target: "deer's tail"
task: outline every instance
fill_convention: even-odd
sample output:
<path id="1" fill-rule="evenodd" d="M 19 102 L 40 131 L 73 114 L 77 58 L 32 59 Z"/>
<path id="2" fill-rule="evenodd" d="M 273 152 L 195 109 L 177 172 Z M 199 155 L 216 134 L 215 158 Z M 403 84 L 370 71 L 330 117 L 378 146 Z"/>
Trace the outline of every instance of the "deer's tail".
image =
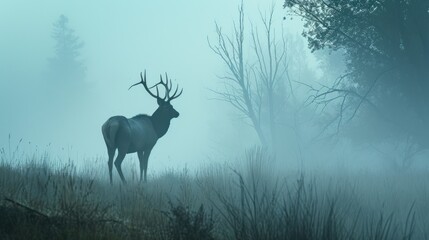
<path id="1" fill-rule="evenodd" d="M 118 132 L 119 125 L 117 121 L 111 121 L 109 118 L 109 120 L 105 122 L 102 126 L 102 131 L 105 142 L 108 148 L 109 147 L 115 147 L 115 142 L 116 136 L 117 130 Z"/>

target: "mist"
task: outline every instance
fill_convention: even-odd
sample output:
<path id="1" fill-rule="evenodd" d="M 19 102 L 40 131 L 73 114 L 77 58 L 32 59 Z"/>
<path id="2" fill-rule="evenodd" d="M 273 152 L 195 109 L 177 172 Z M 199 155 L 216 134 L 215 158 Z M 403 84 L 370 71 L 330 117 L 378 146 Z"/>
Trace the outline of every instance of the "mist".
<path id="1" fill-rule="evenodd" d="M 23 1 L 2 1 L 1 18 L 2 39 L 0 60 L 1 66 L 0 96 L 1 118 L 0 146 L 18 145 L 22 150 L 47 152 L 58 159 L 71 159 L 77 164 L 88 165 L 90 158 L 105 158 L 107 154 L 101 134 L 101 126 L 110 116 L 119 115 L 130 117 L 140 114 L 152 114 L 157 108 L 156 101 L 146 93 L 141 86 L 128 90 L 129 86 L 140 81 L 140 73 L 146 70 L 149 84 L 157 83 L 160 74 L 168 73 L 173 82 L 183 88 L 184 94 L 172 104 L 180 113 L 180 118 L 172 120 L 170 131 L 156 146 L 151 157 L 150 168 L 155 171 L 171 168 L 198 168 L 206 163 L 232 161 L 247 149 L 261 144 L 251 122 L 228 102 L 220 101 L 217 92 L 224 90 L 225 82 L 222 78 L 229 69 L 210 47 L 217 42 L 216 26 L 220 27 L 225 35 L 232 35 L 237 24 L 240 1 L 222 1 L 206 3 L 197 1 L 158 3 L 148 3 L 133 1 L 126 4 L 77 1 L 73 3 L 53 1 L 46 1 L 30 3 Z M 248 65 L 257 62 L 252 52 L 254 45 L 250 40 L 255 29 L 263 29 L 263 17 L 273 9 L 273 36 L 283 36 L 286 41 L 287 78 L 284 83 L 290 87 L 285 104 L 287 118 L 279 121 L 278 125 L 287 125 L 287 130 L 279 133 L 282 144 L 276 154 L 287 159 L 280 161 L 284 169 L 298 169 L 336 165 L 369 170 L 386 170 L 384 157 L 391 158 L 401 154 L 393 149 L 406 148 L 405 137 L 384 141 L 374 144 L 361 138 L 356 144 L 357 136 L 365 132 L 371 132 L 369 125 L 365 127 L 364 121 L 354 120 L 343 129 L 341 121 L 328 127 L 329 117 L 338 114 L 338 102 L 322 107 L 313 100 L 309 105 L 315 86 L 328 86 L 346 72 L 345 51 L 310 51 L 307 39 L 301 36 L 305 21 L 290 16 L 279 2 L 254 1 L 244 2 L 245 41 L 244 50 Z M 50 62 L 55 55 L 54 25 L 63 15 L 67 20 L 67 26 L 82 45 L 78 50 L 77 60 L 82 64 L 84 75 L 75 85 L 67 85 L 66 80 L 49 80 Z M 413 167 L 422 168 L 424 154 L 420 151 L 413 159 Z M 362 122 L 364 130 L 359 133 L 353 132 L 354 125 Z M 67 78 L 67 73 L 59 72 L 57 78 Z M 135 161 L 135 156 L 127 156 L 126 162 Z M 341 159 L 339 163 L 332 159 Z"/>
<path id="2" fill-rule="evenodd" d="M 184 92 L 170 103 L 181 116 L 172 119 L 165 135 L 156 142 L 148 161 L 148 182 L 138 183 L 139 159 L 136 153 L 127 154 L 123 162 L 125 178 L 130 179 L 131 187 L 124 193 L 133 208 L 150 212 L 154 208 L 174 210 L 175 201 L 195 209 L 205 204 L 222 213 L 219 218 L 228 216 L 228 206 L 235 206 L 243 216 L 257 210 L 244 209 L 243 200 L 261 201 L 260 206 L 264 206 L 268 190 L 285 197 L 287 203 L 298 201 L 303 190 L 311 206 L 327 206 L 331 199 L 340 199 L 339 211 L 348 224 L 356 219 L 355 227 L 375 225 L 374 212 L 388 213 L 398 210 L 398 223 L 388 218 L 386 225 L 394 223 L 404 234 L 413 232 L 414 222 L 421 228 L 416 236 L 427 236 L 427 217 L 419 214 L 427 209 L 427 188 L 423 180 L 428 177 L 429 121 L 428 95 L 429 57 L 428 4 L 423 1 L 379 1 L 352 7 L 340 1 L 330 6 L 326 1 L 295 0 L 281 1 L 248 0 L 192 1 L 138 1 L 116 2 L 94 1 L 43 1 L 3 0 L 0 4 L 0 134 L 0 174 L 0 185 L 13 189 L 12 180 L 33 184 L 40 174 L 31 161 L 42 160 L 42 169 L 63 169 L 64 173 L 41 171 L 49 190 L 48 181 L 62 182 L 67 174 L 83 182 L 93 176 L 97 190 L 88 187 L 88 191 L 113 204 L 122 193 L 118 172 L 113 168 L 113 196 L 104 196 L 108 188 L 108 153 L 101 127 L 110 117 L 120 115 L 129 118 L 141 114 L 153 115 L 159 104 L 140 84 L 130 87 L 141 80 L 140 73 L 146 73 L 147 85 L 162 95 L 167 94 L 158 82 L 168 74 L 173 86 Z M 35 173 L 25 174 L 10 166 L 28 166 Z M 368 239 L 372 233 L 369 229 L 358 238 L 342 235 L 346 239 Z M 141 207 L 137 196 L 144 196 L 149 204 Z M 13 202 L 7 191 L 0 189 L 0 193 Z M 232 236 L 236 229 L 222 226 Z M 315 210 L 314 216 L 332 216 Z M 39 209 L 56 204 L 46 201 Z M 285 190 L 276 184 L 285 179 Z M 124 212 L 119 221 L 132 217 Z M 395 234 L 387 230 L 384 240 Z M 283 208 L 301 209 L 299 204 Z M 354 204 L 346 214 L 347 203 Z M 276 213 L 278 205 L 273 204 L 272 211 Z M 318 203 L 317 194 L 324 195 Z M 146 224 L 144 216 L 139 223 Z"/>
<path id="3" fill-rule="evenodd" d="M 157 169 L 199 165 L 214 153 L 224 156 L 257 142 L 249 129 L 231 115 L 232 111 L 228 105 L 213 100 L 214 96 L 210 90 L 216 88 L 219 83 L 216 75 L 222 73 L 224 67 L 208 47 L 207 38 L 215 39 L 215 22 L 228 26 L 235 17 L 239 2 L 230 1 L 207 3 L 197 1 L 160 3 L 147 3 L 135 1 L 124 4 L 102 4 L 98 2 L 69 2 L 47 1 L 35 3 L 8 1 L 2 3 L 1 26 L 3 32 L 1 62 L 3 68 L 1 72 L 1 101 L 2 117 L 1 146 L 7 146 L 11 134 L 13 145 L 23 138 L 22 147 L 27 145 L 37 146 L 42 151 L 49 148 L 52 154 L 72 157 L 79 161 L 84 157 L 105 156 L 106 152 L 101 133 L 101 126 L 110 116 L 119 115 L 130 117 L 141 113 L 152 114 L 157 107 L 156 102 L 141 88 L 127 89 L 130 85 L 138 81 L 140 72 L 147 70 L 149 82 L 154 83 L 166 72 L 184 91 L 183 96 L 172 104 L 181 114 L 180 118 L 173 120 L 171 129 L 174 133 L 160 141 L 154 151 L 151 167 Z M 55 55 L 55 43 L 52 35 L 54 23 L 61 15 L 67 16 L 70 27 L 84 44 L 79 56 L 86 68 L 84 82 L 78 89 L 69 89 L 73 96 L 67 96 L 62 92 L 56 94 L 49 91 L 60 91 L 44 80 L 48 67 L 48 59 Z M 246 4 L 246 11 L 258 13 L 264 1 L 253 1 Z M 289 31 L 297 31 L 298 26 L 292 25 Z M 281 25 L 281 13 L 278 18 Z M 229 32 L 233 28 L 225 27 Z"/>

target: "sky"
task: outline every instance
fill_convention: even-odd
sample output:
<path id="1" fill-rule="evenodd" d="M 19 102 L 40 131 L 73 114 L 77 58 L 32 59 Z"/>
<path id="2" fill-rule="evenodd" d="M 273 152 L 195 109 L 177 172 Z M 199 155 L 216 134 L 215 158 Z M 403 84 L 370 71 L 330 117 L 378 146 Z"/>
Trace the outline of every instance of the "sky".
<path id="1" fill-rule="evenodd" d="M 1 111 L 0 147 L 8 147 L 10 133 L 12 146 L 18 145 L 19 138 L 23 140 L 19 147 L 24 150 L 47 151 L 57 159 L 70 158 L 80 164 L 86 164 L 90 158 L 108 158 L 101 132 L 101 126 L 110 116 L 119 115 L 130 117 L 140 113 L 151 114 L 156 108 L 156 101 L 141 88 L 127 89 L 132 84 L 139 81 L 139 73 L 146 70 L 149 82 L 157 83 L 159 74 L 167 72 L 172 80 L 184 89 L 182 96 L 172 102 L 181 117 L 172 120 L 169 132 L 156 144 L 149 161 L 149 169 L 161 170 L 168 168 L 196 167 L 217 160 L 222 162 L 240 153 L 253 144 L 257 144 L 257 139 L 252 130 L 230 106 L 216 100 L 211 90 L 220 88 L 218 76 L 223 74 L 226 68 L 208 46 L 208 39 L 216 43 L 215 22 L 227 33 L 231 33 L 238 14 L 239 1 L 226 0 L 214 1 L 85 1 L 40 1 L 2 0 L 0 4 L 0 27 L 2 34 L 0 41 L 0 105 Z M 86 79 L 88 89 L 82 89 L 82 94 L 76 94 L 76 100 L 67 106 L 55 105 L 56 99 L 44 96 L 43 74 L 48 65 L 48 59 L 54 55 L 53 24 L 62 13 L 68 17 L 70 26 L 85 44 L 81 51 L 81 56 L 87 68 Z M 281 1 L 244 0 L 247 26 L 258 26 L 260 16 L 274 4 L 275 8 L 275 27 L 297 34 L 302 30 L 299 21 L 283 21 L 284 12 Z M 126 158 L 125 165 L 129 158 L 136 160 L 135 156 Z M 58 110 L 53 114 L 51 107 Z"/>

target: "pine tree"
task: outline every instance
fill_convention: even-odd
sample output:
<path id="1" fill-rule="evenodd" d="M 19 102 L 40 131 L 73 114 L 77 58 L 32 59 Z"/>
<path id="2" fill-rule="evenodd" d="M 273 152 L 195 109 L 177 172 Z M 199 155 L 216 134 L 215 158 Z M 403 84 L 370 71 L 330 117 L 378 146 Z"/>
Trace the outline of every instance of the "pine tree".
<path id="1" fill-rule="evenodd" d="M 55 56 L 49 60 L 51 80 L 63 87 L 68 87 L 71 85 L 77 85 L 83 82 L 86 70 L 80 56 L 80 52 L 84 44 L 75 33 L 73 29 L 69 27 L 69 21 L 67 17 L 62 14 L 53 25 L 53 32 L 52 36 L 56 43 L 55 48 Z"/>

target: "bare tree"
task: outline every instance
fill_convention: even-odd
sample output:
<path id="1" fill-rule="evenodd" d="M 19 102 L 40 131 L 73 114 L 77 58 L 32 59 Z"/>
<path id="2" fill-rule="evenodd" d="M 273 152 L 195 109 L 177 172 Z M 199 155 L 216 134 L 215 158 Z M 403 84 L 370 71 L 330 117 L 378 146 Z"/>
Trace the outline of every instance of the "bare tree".
<path id="1" fill-rule="evenodd" d="M 276 113 L 278 113 L 277 109 L 282 107 L 275 104 L 275 96 L 282 92 L 280 88 L 284 85 L 279 84 L 284 77 L 287 71 L 286 54 L 286 44 L 283 35 L 280 42 L 277 41 L 276 35 L 273 26 L 274 7 L 272 7 L 268 15 L 261 15 L 261 19 L 263 24 L 263 34 L 261 34 L 256 27 L 252 31 L 253 48 L 257 59 L 257 62 L 253 70 L 256 72 L 256 86 L 260 89 L 264 89 L 258 91 L 258 99 L 265 97 L 260 94 L 265 94 L 267 101 L 269 128 L 271 137 L 271 142 L 275 147 L 276 139 Z M 265 38 L 265 42 L 261 41 L 261 35 Z"/>
<path id="2" fill-rule="evenodd" d="M 247 117 L 250 121 L 257 134 L 262 145 L 271 147 L 275 146 L 276 118 L 276 114 L 281 106 L 274 103 L 276 94 L 285 91 L 279 91 L 279 81 L 285 74 L 287 69 L 286 58 L 286 50 L 284 38 L 282 36 L 281 42 L 277 41 L 273 25 L 274 7 L 270 9 L 269 16 L 261 14 L 261 18 L 263 27 L 263 31 L 259 31 L 256 27 L 252 27 L 250 41 L 252 47 L 249 55 L 244 52 L 244 47 L 247 42 L 245 38 L 244 11 L 242 2 L 239 8 L 239 19 L 238 24 L 234 23 L 234 31 L 231 36 L 225 35 L 222 31 L 221 27 L 216 24 L 216 32 L 218 37 L 216 46 L 209 42 L 210 47 L 226 65 L 228 69 L 227 74 L 221 77 L 225 86 L 222 91 L 213 91 L 220 96 L 220 99 L 229 103 Z M 267 141 L 267 136 L 271 136 L 271 141 Z M 265 125 L 269 129 L 267 133 Z"/>

